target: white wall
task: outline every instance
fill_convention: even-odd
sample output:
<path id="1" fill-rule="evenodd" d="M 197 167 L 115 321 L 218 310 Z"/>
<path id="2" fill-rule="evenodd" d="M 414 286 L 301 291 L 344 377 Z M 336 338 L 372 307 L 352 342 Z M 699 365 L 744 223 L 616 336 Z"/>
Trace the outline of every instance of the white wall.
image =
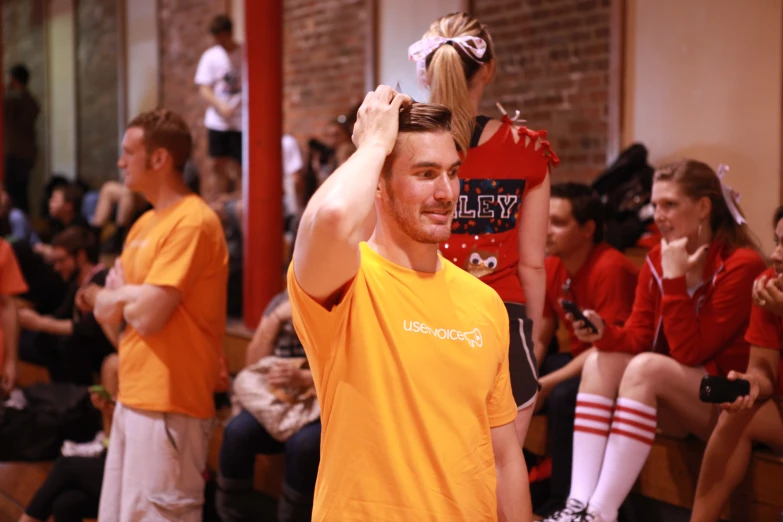
<path id="1" fill-rule="evenodd" d="M 47 175 L 54 172 L 63 174 L 71 179 L 75 179 L 77 167 L 77 131 L 76 98 L 74 0 L 47 0 L 46 9 L 47 83 L 47 94 L 49 102 L 48 125 L 48 143 L 46 163 Z"/>
<path id="2" fill-rule="evenodd" d="M 230 0 L 230 6 L 228 15 L 231 17 L 234 27 L 234 36 L 236 41 L 240 43 L 244 43 L 245 37 L 245 28 L 244 24 L 245 20 L 244 9 L 244 4 L 245 0 Z"/>
<path id="3" fill-rule="evenodd" d="M 420 88 L 416 75 L 416 64 L 409 60 L 407 50 L 410 45 L 420 39 L 432 22 L 443 15 L 467 10 L 467 0 L 379 0 L 379 4 L 377 16 L 379 33 L 378 38 L 378 79 L 380 83 L 395 87 L 399 81 L 401 91 L 412 96 L 415 100 L 425 102 L 430 98 L 427 90 Z"/>
<path id="4" fill-rule="evenodd" d="M 157 4 L 156 0 L 125 0 L 126 69 L 126 114 L 128 121 L 141 112 L 156 108 L 159 102 L 159 52 Z"/>
<path id="5" fill-rule="evenodd" d="M 703 160 L 715 168 L 725 162 L 731 169 L 725 181 L 742 193 L 742 206 L 753 229 L 760 238 L 766 251 L 772 247 L 771 215 L 780 201 L 781 123 L 781 42 L 783 19 L 783 4 L 776 0 L 757 0 L 740 2 L 707 0 L 627 0 L 626 29 L 623 140 L 624 146 L 638 140 L 648 147 L 653 165 L 684 157 Z"/>

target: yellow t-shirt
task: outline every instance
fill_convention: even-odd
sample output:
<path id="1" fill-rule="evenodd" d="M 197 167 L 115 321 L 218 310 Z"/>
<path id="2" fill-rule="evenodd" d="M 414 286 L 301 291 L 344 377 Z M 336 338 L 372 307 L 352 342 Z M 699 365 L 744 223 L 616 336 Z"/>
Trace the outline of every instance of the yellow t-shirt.
<path id="1" fill-rule="evenodd" d="M 457 521 L 480 522 L 497 520 L 496 477 L 490 428 L 513 422 L 517 412 L 511 389 L 508 366 L 509 330 L 507 311 L 497 293 L 481 281 L 441 257 L 442 269 L 432 274 L 416 272 L 391 263 L 362 242 L 360 269 L 339 303 L 328 310 L 305 293 L 295 280 L 293 265 L 289 268 L 288 285 L 295 327 L 306 350 L 322 411 L 321 455 L 312 520 L 352 522 L 383 521 Z"/>
<path id="2" fill-rule="evenodd" d="M 143 337 L 130 326 L 126 327 L 119 346 L 119 400 L 123 405 L 150 411 L 181 413 L 199 418 L 208 418 L 214 415 L 214 392 L 218 381 L 225 329 L 228 268 L 228 253 L 223 230 L 219 218 L 198 196 L 188 195 L 176 205 L 161 212 L 149 211 L 139 218 L 129 231 L 121 257 L 126 284 L 147 284 L 177 288 L 182 294 L 181 301 L 162 330 L 151 336 Z"/>

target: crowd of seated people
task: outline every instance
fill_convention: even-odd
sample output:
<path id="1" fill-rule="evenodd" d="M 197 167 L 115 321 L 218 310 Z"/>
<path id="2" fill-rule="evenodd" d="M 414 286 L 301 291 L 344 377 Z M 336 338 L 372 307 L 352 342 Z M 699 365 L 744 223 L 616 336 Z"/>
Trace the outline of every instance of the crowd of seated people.
<path id="1" fill-rule="evenodd" d="M 783 340 L 783 291 L 778 280 L 782 265 L 783 210 L 775 214 L 777 246 L 771 257 L 776 267 L 767 270 L 755 238 L 714 171 L 699 161 L 686 160 L 656 169 L 652 197 L 657 225 L 663 236 L 661 246 L 653 248 L 639 271 L 624 255 L 602 241 L 604 207 L 590 187 L 575 183 L 554 184 L 551 191 L 545 314 L 539 346 L 551 346 L 557 327 L 567 329 L 569 352 L 539 353 L 541 387 L 536 408 L 548 417 L 552 464 L 549 500 L 536 510 L 551 520 L 613 521 L 645 462 L 658 430 L 677 437 L 692 434 L 708 443 L 693 514 L 694 520 L 714 520 L 745 473 L 752 445 L 759 442 L 783 452 L 779 437 L 780 411 L 777 405 L 779 349 Z M 49 227 L 36 231 L 26 214 L 17 210 L 4 192 L 0 192 L 0 225 L 6 258 L 18 259 L 20 276 L 2 289 L 5 347 L 3 387 L 8 392 L 14 381 L 16 358 L 46 367 L 52 380 L 92 385 L 116 357 L 117 332 L 98 323 L 92 313 L 96 293 L 106 282 L 107 270 L 101 262 L 101 245 L 121 239 L 148 205 L 123 186 L 110 181 L 99 191 L 92 214 L 83 212 L 81 186 L 61 183 L 52 188 L 48 201 Z M 306 520 L 310 512 L 319 459 L 320 422 L 317 417 L 303 420 L 294 432 L 279 434 L 245 391 L 241 399 L 235 397 L 236 414 L 226 425 L 219 458 L 217 508 L 223 521 L 260 519 L 266 504 L 253 489 L 254 455 L 285 452 L 286 474 L 277 509 L 279 520 Z M 292 326 L 287 293 L 281 293 L 268 306 L 248 348 L 245 373 L 264 376 L 256 381 L 258 400 L 281 389 L 295 392 L 305 402 L 313 381 L 303 361 L 304 353 Z M 76 510 L 86 517 L 96 510 L 103 456 L 90 461 L 63 456 L 25 515 L 26 522 Z M 324 141 L 312 140 L 298 170 L 283 171 L 295 193 L 286 205 L 288 232 L 294 233 L 298 215 L 320 183 L 350 154 L 347 129 L 330 121 Z M 697 389 L 705 374 L 751 381 L 750 394 L 731 404 L 715 405 L 700 401 Z M 227 199 L 218 213 L 224 223 L 242 224 Z M 192 190 L 199 192 L 199 174 L 190 163 L 183 174 Z M 115 234 L 104 238 L 101 230 L 117 207 Z M 295 140 L 285 139 L 284 154 L 301 156 Z M 95 405 L 108 416 L 111 401 L 95 398 Z M 15 328 L 4 324 L 11 315 L 18 317 Z M 74 473 L 88 481 L 81 486 Z M 574 308 L 585 314 L 575 319 Z M 11 346 L 18 336 L 18 352 Z"/>

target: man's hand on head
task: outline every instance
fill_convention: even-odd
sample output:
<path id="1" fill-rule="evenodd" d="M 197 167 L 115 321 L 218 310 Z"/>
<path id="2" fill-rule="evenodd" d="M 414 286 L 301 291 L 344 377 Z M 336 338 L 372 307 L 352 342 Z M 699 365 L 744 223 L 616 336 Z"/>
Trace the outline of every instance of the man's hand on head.
<path id="1" fill-rule="evenodd" d="M 370 146 L 381 146 L 388 156 L 393 149 L 396 141 L 399 127 L 399 115 L 401 107 L 412 104 L 410 96 L 398 93 L 388 86 L 381 85 L 374 91 L 369 92 L 359 109 L 352 139 L 358 149 Z"/>

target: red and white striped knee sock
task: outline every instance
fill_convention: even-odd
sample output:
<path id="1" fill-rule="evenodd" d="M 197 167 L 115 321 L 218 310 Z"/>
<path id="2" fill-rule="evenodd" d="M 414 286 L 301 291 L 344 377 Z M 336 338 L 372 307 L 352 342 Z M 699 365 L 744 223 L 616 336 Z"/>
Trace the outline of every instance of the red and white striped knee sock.
<path id="1" fill-rule="evenodd" d="M 610 429 L 614 401 L 603 396 L 585 393 L 578 393 L 577 400 L 574 428 L 571 490 L 569 496 L 585 505 L 593 494 L 600 475 L 604 454 Z"/>
<path id="2" fill-rule="evenodd" d="M 599 514 L 602 521 L 610 522 L 617 520 L 619 507 L 630 492 L 647 459 L 656 434 L 656 408 L 631 399 L 621 397 L 617 401 L 610 435 L 608 440 L 600 477 L 594 493 L 588 503 L 590 512 Z"/>

